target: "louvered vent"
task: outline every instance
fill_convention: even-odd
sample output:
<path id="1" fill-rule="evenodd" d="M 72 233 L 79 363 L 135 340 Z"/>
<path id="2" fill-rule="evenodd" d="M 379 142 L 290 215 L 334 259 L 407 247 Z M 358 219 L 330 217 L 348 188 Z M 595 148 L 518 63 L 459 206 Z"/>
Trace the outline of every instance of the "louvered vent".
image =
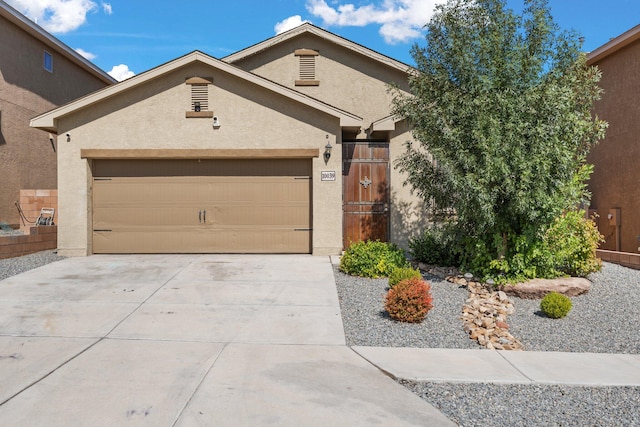
<path id="1" fill-rule="evenodd" d="M 310 49 L 297 49 L 295 52 L 295 56 L 299 57 L 299 80 L 294 81 L 296 86 L 318 86 L 319 82 L 316 78 L 316 58 L 319 54 L 318 51 Z"/>
<path id="2" fill-rule="evenodd" d="M 191 84 L 191 93 L 192 111 L 208 111 L 208 84 Z"/>
<path id="3" fill-rule="evenodd" d="M 315 56 L 300 56 L 300 80 L 315 80 Z"/>
<path id="4" fill-rule="evenodd" d="M 209 88 L 213 83 L 213 77 L 191 77 L 186 78 L 185 83 L 190 86 L 191 95 L 190 100 L 190 110 L 185 112 L 187 118 L 213 118 L 213 111 L 210 111 Z"/>

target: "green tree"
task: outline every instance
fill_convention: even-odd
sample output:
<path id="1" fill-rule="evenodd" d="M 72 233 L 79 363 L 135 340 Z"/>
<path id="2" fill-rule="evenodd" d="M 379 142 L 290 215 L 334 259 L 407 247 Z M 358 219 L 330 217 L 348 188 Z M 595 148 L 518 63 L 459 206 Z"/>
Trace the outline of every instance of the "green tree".
<path id="1" fill-rule="evenodd" d="M 592 104 L 600 95 L 598 68 L 588 66 L 577 33 L 561 31 L 551 17 L 546 0 L 525 0 L 521 15 L 507 8 L 505 0 L 450 0 L 447 4 L 439 6 L 427 27 L 426 46 L 415 45 L 412 50 L 417 70 L 410 79 L 411 95 L 395 94 L 394 105 L 395 114 L 409 120 L 416 143 L 407 145 L 405 153 L 395 165 L 407 175 L 407 184 L 432 207 L 451 208 L 455 211 L 454 231 L 466 242 L 461 254 L 468 267 L 481 270 L 493 260 L 508 260 L 516 254 L 534 250 L 548 228 L 563 211 L 589 198 L 585 183 L 593 169 L 585 163 L 589 150 L 604 134 L 606 123 L 592 116 Z"/>

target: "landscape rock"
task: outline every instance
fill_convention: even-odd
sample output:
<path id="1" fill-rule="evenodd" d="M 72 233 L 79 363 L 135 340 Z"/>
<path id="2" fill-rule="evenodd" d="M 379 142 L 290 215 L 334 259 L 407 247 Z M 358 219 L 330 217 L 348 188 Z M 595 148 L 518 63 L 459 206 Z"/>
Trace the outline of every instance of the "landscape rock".
<path id="1" fill-rule="evenodd" d="M 500 290 L 509 295 L 524 299 L 540 299 L 550 292 L 556 292 L 570 297 L 580 295 L 589 291 L 591 285 L 590 281 L 584 278 L 572 277 L 567 278 L 545 279 L 534 279 L 527 282 L 501 286 Z"/>
<path id="2" fill-rule="evenodd" d="M 447 277 L 450 282 L 459 284 L 465 280 L 469 295 L 463 306 L 460 318 L 463 322 L 463 328 L 469 335 L 470 339 L 476 340 L 478 344 L 488 349 L 503 350 L 523 350 L 523 346 L 520 341 L 508 332 L 509 327 L 506 321 L 508 315 L 514 313 L 514 308 L 506 293 L 501 291 L 495 291 L 478 282 L 469 281 L 458 276 Z"/>

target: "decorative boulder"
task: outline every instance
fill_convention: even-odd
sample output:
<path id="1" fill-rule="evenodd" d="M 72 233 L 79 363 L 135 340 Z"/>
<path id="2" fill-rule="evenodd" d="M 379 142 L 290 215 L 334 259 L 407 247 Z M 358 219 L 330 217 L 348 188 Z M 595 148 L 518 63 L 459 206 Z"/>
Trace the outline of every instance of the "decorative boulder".
<path id="1" fill-rule="evenodd" d="M 501 286 L 500 289 L 509 295 L 524 299 L 540 299 L 550 292 L 556 292 L 570 297 L 580 295 L 589 291 L 591 285 L 590 281 L 584 278 L 572 277 L 567 278 L 545 279 L 534 279 L 527 282 Z"/>

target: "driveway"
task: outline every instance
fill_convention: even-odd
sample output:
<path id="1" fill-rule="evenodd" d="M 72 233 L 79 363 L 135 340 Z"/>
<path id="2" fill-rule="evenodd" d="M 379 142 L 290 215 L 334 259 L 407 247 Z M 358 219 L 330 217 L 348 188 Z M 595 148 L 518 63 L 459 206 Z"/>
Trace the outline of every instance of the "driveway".
<path id="1" fill-rule="evenodd" d="M 346 346 L 331 264 L 328 258 L 301 255 L 117 255 L 70 258 L 0 281 L 0 421 L 0 425 L 27 426 L 213 426 L 388 425 L 453 425 L 442 414 L 368 363 Z"/>

